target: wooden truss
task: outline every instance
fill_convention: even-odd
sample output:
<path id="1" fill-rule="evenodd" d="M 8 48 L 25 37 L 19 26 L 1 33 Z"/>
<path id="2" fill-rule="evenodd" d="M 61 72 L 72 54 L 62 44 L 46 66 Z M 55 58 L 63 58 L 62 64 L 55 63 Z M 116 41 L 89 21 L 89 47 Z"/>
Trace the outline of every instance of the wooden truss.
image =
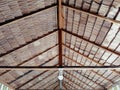
<path id="1" fill-rule="evenodd" d="M 65 70 L 91 70 L 99 76 L 100 76 L 109 82 L 113 84 L 113 82 L 112 81 L 108 79 L 103 76 L 102 76 L 94 71 L 95 70 L 110 70 L 116 74 L 120 76 L 120 73 L 117 71 L 115 70 L 120 70 L 120 65 L 111 65 L 109 66 L 101 64 L 93 59 L 86 56 L 80 53 L 74 49 L 70 47 L 63 43 L 64 38 L 63 35 L 65 33 L 67 33 L 83 40 L 100 48 L 104 50 L 114 54 L 120 56 L 120 53 L 114 51 L 108 48 L 106 48 L 102 46 L 88 40 L 74 33 L 64 29 L 64 24 L 63 9 L 64 7 L 68 9 L 73 10 L 80 13 L 84 13 L 91 16 L 102 19 L 103 20 L 107 21 L 113 24 L 120 24 L 120 21 L 115 20 L 102 16 L 92 13 L 82 10 L 79 9 L 66 4 L 62 3 L 62 0 L 57 0 L 57 4 L 54 4 L 41 9 L 30 13 L 7 21 L 0 23 L 0 26 L 15 22 L 18 20 L 24 19 L 24 18 L 37 13 L 44 10 L 54 7 L 58 7 L 57 8 L 58 29 L 54 30 L 35 39 L 20 46 L 9 51 L 5 53 L 0 54 L 0 57 L 4 56 L 23 47 L 34 42 L 51 34 L 55 32 L 58 32 L 58 44 L 57 44 L 54 46 L 47 49 L 40 53 L 35 55 L 31 58 L 21 63 L 16 66 L 0 66 L 0 70 L 8 70 L 4 72 L 0 75 L 1 76 L 9 71 L 10 73 L 10 70 L 45 70 L 44 72 L 39 75 L 35 77 L 29 81 L 20 86 L 15 90 L 17 90 L 21 87 L 30 82 L 40 75 L 45 73 L 49 70 L 58 70 L 59 68 L 63 68 Z M 25 63 L 42 54 L 55 47 L 58 46 L 59 54 L 56 56 L 52 58 L 46 62 L 44 63 L 46 63 L 53 60 L 54 58 L 58 56 L 59 57 L 59 61 L 58 65 L 54 66 L 22 66 Z M 63 47 L 65 47 L 77 53 L 88 60 L 89 60 L 95 63 L 100 66 L 85 66 L 80 63 L 77 62 L 71 58 L 67 57 L 68 56 L 63 55 Z M 63 57 L 68 59 L 73 62 L 78 64 L 80 66 L 65 66 L 63 62 Z M 67 84 L 63 87 L 72 89 L 70 84 L 65 83 Z M 72 74 L 71 74 L 67 71 L 65 72 L 68 74 L 69 74 L 75 78 L 78 79 L 80 78 L 78 78 Z M 73 82 L 74 81 L 70 80 L 71 79 L 65 76 L 65 79 L 71 82 Z M 105 90 L 105 87 L 104 87 L 98 83 L 97 83 L 93 81 L 91 82 L 95 83 L 100 86 L 104 88 L 104 90 Z M 79 87 L 83 89 L 84 89 L 83 87 L 76 84 Z M 10 87 L 9 84 L 6 84 L 6 85 Z M 91 85 L 90 87 L 93 89 L 94 89 Z M 82 76 L 86 78 L 83 74 Z M 79 73 L 79 74 L 81 73 L 77 72 L 75 73 Z M 56 85 L 55 89 L 57 87 Z M 53 84 L 54 85 L 55 81 Z M 88 77 L 87 79 L 89 79 Z"/>

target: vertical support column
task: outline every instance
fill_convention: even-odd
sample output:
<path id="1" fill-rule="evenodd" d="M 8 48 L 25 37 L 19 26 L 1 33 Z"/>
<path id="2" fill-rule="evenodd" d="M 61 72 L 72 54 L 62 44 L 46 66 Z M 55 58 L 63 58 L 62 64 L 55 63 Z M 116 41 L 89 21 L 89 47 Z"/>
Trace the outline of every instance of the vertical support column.
<path id="1" fill-rule="evenodd" d="M 57 13 L 58 17 L 57 15 L 58 19 L 58 36 L 59 50 L 59 67 L 62 67 L 62 33 L 63 25 L 62 12 L 62 0 L 57 0 L 58 5 L 57 9 Z"/>

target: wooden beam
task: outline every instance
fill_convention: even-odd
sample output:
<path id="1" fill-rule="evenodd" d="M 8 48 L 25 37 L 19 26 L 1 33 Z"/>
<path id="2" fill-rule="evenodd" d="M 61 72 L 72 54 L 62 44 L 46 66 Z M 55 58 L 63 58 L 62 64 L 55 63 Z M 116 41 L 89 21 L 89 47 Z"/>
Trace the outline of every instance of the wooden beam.
<path id="1" fill-rule="evenodd" d="M 58 37 L 59 41 L 58 39 L 59 47 L 59 66 L 62 67 L 62 33 L 60 29 L 59 29 L 58 33 Z"/>
<path id="2" fill-rule="evenodd" d="M 59 85 L 58 80 L 55 81 L 50 84 L 50 85 L 45 88 L 46 89 L 50 89 L 53 90 L 51 89 L 55 90 L 53 88 L 53 85 L 57 84 L 57 87 Z M 51 87 L 52 85 L 52 89 Z M 56 78 L 57 78 L 57 77 L 56 76 Z M 54 88 L 55 88 L 55 87 L 54 86 Z"/>
<path id="3" fill-rule="evenodd" d="M 63 19 L 62 15 L 63 16 L 62 4 L 62 0 L 57 0 L 58 2 L 58 29 L 63 29 L 64 24 Z"/>
<path id="4" fill-rule="evenodd" d="M 14 78 L 16 79 L 9 82 L 7 83 L 10 84 L 18 80 L 26 75 L 27 75 L 32 72 L 34 71 L 32 70 L 31 70 L 27 72 L 22 75 L 18 76 L 20 77 Z M 48 60 L 40 65 L 38 66 L 41 66 L 49 62 L 55 58 L 58 56 L 56 56 Z"/>
<path id="5" fill-rule="evenodd" d="M 54 33 L 55 32 L 59 30 L 56 29 L 54 30 L 42 35 L 42 36 L 37 37 L 37 38 L 26 43 L 21 45 L 20 46 L 13 49 L 4 53 L 2 53 L 1 52 L 0 57 L 4 57 L 3 56 L 11 53 L 17 50 L 30 44 L 42 38 Z"/>
<path id="6" fill-rule="evenodd" d="M 40 12 L 51 8 L 56 6 L 58 5 L 54 3 L 54 4 L 46 6 L 43 8 L 39 9 L 35 11 L 33 11 L 27 14 L 25 14 L 21 16 L 16 17 L 13 19 L 8 20 L 4 22 L 2 22 L 1 21 L 0 26 L 9 24 L 10 23 L 14 23 L 19 21 L 17 20 L 21 20 L 27 17 L 38 14 Z"/>
<path id="7" fill-rule="evenodd" d="M 63 68 L 65 70 L 115 70 L 115 69 L 119 70 L 120 68 L 120 66 L 61 66 L 63 67 L 55 66 L 18 66 L 20 67 L 12 66 L 0 66 L 0 70 L 59 70 L 59 68 Z"/>
<path id="8" fill-rule="evenodd" d="M 64 80 L 63 84 L 67 85 L 68 87 L 69 85 L 69 89 L 68 90 L 77 90 L 79 89 L 75 87 Z M 72 87 L 72 88 L 71 89 L 71 87 Z M 75 89 L 73 89 L 73 88 L 74 88 Z"/>
<path id="9" fill-rule="evenodd" d="M 81 66 L 85 66 L 84 65 L 78 62 L 77 61 L 70 58 L 64 55 L 64 57 L 79 65 Z M 103 78 L 109 82 L 113 84 L 114 83 L 110 80 L 101 75 L 97 73 L 93 70 L 90 71 L 92 72 Z M 81 75 L 87 79 L 91 80 L 92 82 L 104 88 L 103 86 L 95 82 L 83 75 Z"/>
<path id="10" fill-rule="evenodd" d="M 99 74 L 93 70 L 90 71 L 96 74 L 109 82 L 113 84 L 115 83 L 110 80 L 106 78 L 100 74 Z M 76 62 L 75 63 L 81 66 L 85 66 L 84 65 L 70 58 L 66 56 L 63 56 L 66 58 L 72 61 L 72 62 Z"/>
<path id="11" fill-rule="evenodd" d="M 65 73 L 71 76 L 80 82 L 81 82 L 88 86 L 94 90 L 95 90 L 95 88 L 91 86 L 84 81 L 80 80 L 79 78 L 72 74 L 67 71 L 65 71 Z"/>
<path id="12" fill-rule="evenodd" d="M 45 70 L 41 73 L 37 75 L 31 79 L 19 86 L 14 90 L 16 90 L 20 89 L 22 87 L 35 79 L 47 72 L 48 72 L 48 69 Z M 59 64 L 54 65 L 57 66 Z M 31 70 L 31 69 L 30 68 L 30 70 Z M 55 72 L 54 71 L 54 73 L 55 73 Z"/>
<path id="13" fill-rule="evenodd" d="M 12 66 L 0 66 L 0 70 L 59 70 L 59 68 L 63 68 L 65 70 L 115 70 L 115 69 L 119 70 L 120 68 L 120 66 L 61 66 L 63 67 L 57 66 L 18 66 L 20 67 Z"/>
<path id="14" fill-rule="evenodd" d="M 33 80 L 37 78 L 48 71 L 47 69 L 46 71 L 44 71 L 33 78 L 19 86 L 14 90 L 16 90 L 20 89 L 22 87 Z"/>
<path id="15" fill-rule="evenodd" d="M 96 82 L 84 75 L 83 75 L 77 71 L 75 71 L 76 73 L 85 78 L 89 80 L 99 86 L 103 88 L 104 89 L 106 88 L 102 85 Z M 92 71 L 91 70 L 91 72 L 92 72 Z M 110 82 L 111 84 L 111 81 Z"/>
<path id="16" fill-rule="evenodd" d="M 112 18 L 105 17 L 97 14 L 91 13 L 93 12 L 89 12 L 82 10 L 78 9 L 80 8 L 74 7 L 73 7 L 64 3 L 62 5 L 66 8 L 70 10 L 76 11 L 77 12 L 86 14 L 100 19 L 103 20 L 107 21 L 111 23 L 120 24 L 120 21 L 111 19 Z"/>
<path id="17" fill-rule="evenodd" d="M 95 63 L 102 66 L 102 64 L 95 60 L 89 57 L 88 56 L 81 53 L 77 51 L 69 46 L 65 44 L 63 44 L 63 46 L 75 52 L 81 56 L 86 58 L 86 59 Z"/>
<path id="18" fill-rule="evenodd" d="M 91 58 L 86 55 L 84 55 L 81 53 L 70 47 L 64 44 L 62 45 L 64 46 L 75 52 L 81 56 L 85 57 L 86 59 L 91 61 L 101 66 L 104 66 L 104 64 L 102 64 Z M 115 69 L 112 70 L 111 68 L 111 71 L 120 76 L 120 73 L 114 70 Z M 120 65 L 118 65 L 116 69 L 120 69 Z M 107 70 L 108 70 L 108 69 L 107 68 Z M 109 68 L 109 70 L 110 70 L 110 69 Z"/>
<path id="19" fill-rule="evenodd" d="M 43 86 L 44 87 L 49 85 L 50 87 L 49 83 L 51 83 L 51 81 L 56 79 L 57 77 L 57 71 L 56 71 L 54 72 L 53 72 L 49 74 L 46 76 L 35 85 L 32 85 L 31 88 L 37 85 L 40 86 L 38 88 L 42 87 Z M 44 81 L 46 81 L 46 79 L 47 79 L 50 78 L 45 84 Z M 38 84 L 42 82 L 43 80 L 43 83 L 42 84 Z M 54 78 L 50 77 L 53 76 L 54 76 Z M 30 89 L 29 87 L 28 89 Z M 56 76 L 56 77 L 55 78 L 55 76 Z"/>
<path id="20" fill-rule="evenodd" d="M 84 90 L 87 90 L 80 85 L 74 82 L 69 78 L 64 75 L 65 80 L 66 79 L 77 86 L 78 87 L 79 87 Z"/>
<path id="21" fill-rule="evenodd" d="M 112 50 L 108 48 L 106 48 L 102 46 L 100 46 L 100 45 L 86 39 L 81 36 L 80 36 L 77 34 L 64 29 L 63 30 L 63 31 L 70 34 L 83 40 L 86 41 L 86 42 L 96 46 L 104 50 L 117 55 L 120 56 L 120 53 L 116 52 L 115 52 Z"/>
<path id="22" fill-rule="evenodd" d="M 102 75 L 98 73 L 93 70 L 91 70 L 92 72 L 98 75 L 108 81 L 112 84 L 113 84 L 115 83 Z"/>
<path id="23" fill-rule="evenodd" d="M 20 66 L 26 63 L 27 62 L 32 60 L 38 56 L 52 49 L 53 48 L 54 48 L 59 44 L 57 44 L 53 46 L 37 54 L 32 57 L 28 58 L 30 59 L 25 60 L 17 65 L 15 66 Z M 11 70 L 8 70 L 0 74 L 0 76 L 4 75 L 4 74 L 9 72 Z M 54 60 L 54 57 L 48 60 L 51 61 L 53 58 Z M 56 56 L 55 55 L 55 57 L 56 57 Z M 43 64 L 44 64 L 44 63 L 43 62 Z"/>
<path id="24" fill-rule="evenodd" d="M 35 86 L 47 78 L 51 75 L 54 74 L 53 72 L 52 74 L 50 74 L 42 79 L 43 80 L 39 80 L 39 81 L 35 83 L 31 86 L 27 88 L 28 90 L 33 87 Z M 47 82 L 48 84 L 51 80 Z M 54 79 L 56 78 L 51 78 Z"/>
<path id="25" fill-rule="evenodd" d="M 59 66 L 62 67 L 62 30 L 60 29 L 63 29 L 63 25 L 62 16 L 62 0 L 57 0 L 58 6 L 57 7 L 58 11 L 57 9 L 58 21 L 58 36 L 59 50 Z"/>

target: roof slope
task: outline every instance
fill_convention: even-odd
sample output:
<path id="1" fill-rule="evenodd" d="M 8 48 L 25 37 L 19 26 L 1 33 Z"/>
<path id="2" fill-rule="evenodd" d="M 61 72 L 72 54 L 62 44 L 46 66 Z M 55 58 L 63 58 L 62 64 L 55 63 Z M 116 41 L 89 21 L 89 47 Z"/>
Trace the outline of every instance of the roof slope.
<path id="1" fill-rule="evenodd" d="M 59 5 L 56 0 L 1 0 L 0 3 L 0 66 L 17 66 L 15 67 L 22 66 L 60 66 L 62 63 L 62 66 L 119 66 L 120 64 L 120 0 L 63 0 L 62 5 L 62 13 L 58 12 Z M 13 88 L 17 90 L 22 89 L 59 89 L 59 83 L 57 77 L 59 72 L 55 70 L 6 70 L 2 69 L 4 70 L 0 70 L 0 81 L 5 82 L 8 86 Z M 72 71 L 64 70 L 63 88 L 69 90 L 67 89 L 92 90 L 104 90 L 114 84 L 120 80 L 120 69 L 114 70 L 70 70 Z M 58 27 L 60 23 L 58 17 L 61 14 L 62 21 L 62 27 Z M 59 52 L 61 48 L 62 52 Z M 60 61 L 61 57 L 63 59 Z"/>

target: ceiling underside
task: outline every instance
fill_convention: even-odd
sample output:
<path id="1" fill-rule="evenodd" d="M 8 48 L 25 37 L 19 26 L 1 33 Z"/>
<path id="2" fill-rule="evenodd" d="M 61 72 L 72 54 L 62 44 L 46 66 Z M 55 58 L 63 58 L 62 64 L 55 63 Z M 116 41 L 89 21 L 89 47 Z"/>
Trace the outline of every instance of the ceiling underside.
<path id="1" fill-rule="evenodd" d="M 0 66 L 59 66 L 59 40 L 58 23 L 57 0 L 0 0 Z M 63 20 L 62 37 L 62 65 L 65 66 L 111 66 L 120 65 L 120 0 L 63 0 L 62 5 L 63 12 L 62 15 Z M 17 90 L 22 89 L 28 90 L 29 89 L 55 89 L 55 90 L 59 89 L 59 82 L 57 78 L 59 72 L 55 70 L 11 70 L 6 70 L 2 69 L 4 70 L 0 70 L 0 81 L 4 82 Z M 120 80 L 120 69 L 115 70 L 72 70 L 70 71 L 64 70 L 63 89 L 69 90 L 67 89 L 92 90 L 104 90 L 114 84 Z"/>

